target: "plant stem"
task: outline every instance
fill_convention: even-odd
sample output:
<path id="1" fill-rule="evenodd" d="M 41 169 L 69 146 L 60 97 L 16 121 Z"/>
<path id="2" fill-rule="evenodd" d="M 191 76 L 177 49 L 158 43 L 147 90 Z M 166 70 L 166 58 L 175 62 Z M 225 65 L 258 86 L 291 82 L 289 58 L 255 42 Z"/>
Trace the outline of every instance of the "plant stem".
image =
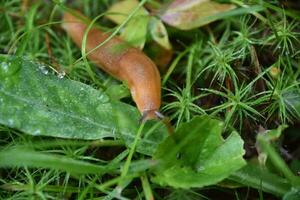
<path id="1" fill-rule="evenodd" d="M 191 87 L 191 82 L 192 70 L 194 58 L 194 56 L 196 45 L 193 45 L 190 50 L 190 53 L 188 59 L 187 68 L 186 83 L 186 89 L 190 98 L 191 95 L 191 91 L 190 93 Z"/>
<path id="2" fill-rule="evenodd" d="M 282 172 L 285 177 L 291 182 L 293 186 L 300 186 L 300 179 L 293 174 L 293 173 L 286 164 L 283 160 L 271 145 L 264 137 L 263 135 L 259 135 L 257 138 L 258 141 L 261 147 L 268 155 L 270 159 L 276 168 L 281 172 Z"/>

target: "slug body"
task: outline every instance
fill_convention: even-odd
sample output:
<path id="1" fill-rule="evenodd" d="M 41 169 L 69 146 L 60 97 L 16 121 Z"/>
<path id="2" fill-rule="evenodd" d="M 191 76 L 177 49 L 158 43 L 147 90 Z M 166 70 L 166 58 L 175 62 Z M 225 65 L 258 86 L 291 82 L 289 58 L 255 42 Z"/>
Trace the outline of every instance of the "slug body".
<path id="1" fill-rule="evenodd" d="M 142 115 L 144 120 L 157 118 L 158 114 L 157 115 L 161 102 L 161 83 L 159 71 L 153 61 L 149 58 L 140 50 L 130 46 L 119 37 L 115 36 L 103 45 L 98 48 L 86 56 L 99 67 L 116 78 L 126 83 L 130 89 L 132 97 Z M 86 24 L 80 19 L 69 13 L 64 13 L 63 26 L 64 29 L 77 45 L 77 46 L 81 48 L 83 37 L 88 25 Z M 96 28 L 91 28 L 87 36 L 86 47 L 86 53 L 93 49 L 107 39 L 111 35 Z"/>

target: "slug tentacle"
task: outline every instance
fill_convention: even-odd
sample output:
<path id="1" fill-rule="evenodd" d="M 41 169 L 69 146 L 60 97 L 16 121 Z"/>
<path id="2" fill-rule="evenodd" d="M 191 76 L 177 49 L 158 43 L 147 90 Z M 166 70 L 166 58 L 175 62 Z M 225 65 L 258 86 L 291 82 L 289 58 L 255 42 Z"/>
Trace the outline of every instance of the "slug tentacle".
<path id="1" fill-rule="evenodd" d="M 161 83 L 159 71 L 153 61 L 149 58 L 140 50 L 129 45 L 120 38 L 116 36 L 86 56 L 99 67 L 116 78 L 127 83 L 131 91 L 132 96 L 140 112 L 143 116 L 142 119 L 146 120 L 150 119 L 159 118 L 163 115 L 157 115 L 161 102 Z M 69 13 L 65 13 L 63 20 L 63 28 L 70 36 L 73 39 L 77 46 L 81 47 L 84 34 L 88 26 L 80 19 Z M 96 28 L 92 28 L 87 35 L 86 47 L 86 51 L 90 51 L 107 39 L 110 35 Z M 79 12 L 78 15 L 82 16 Z M 86 20 L 86 17 L 82 17 Z"/>

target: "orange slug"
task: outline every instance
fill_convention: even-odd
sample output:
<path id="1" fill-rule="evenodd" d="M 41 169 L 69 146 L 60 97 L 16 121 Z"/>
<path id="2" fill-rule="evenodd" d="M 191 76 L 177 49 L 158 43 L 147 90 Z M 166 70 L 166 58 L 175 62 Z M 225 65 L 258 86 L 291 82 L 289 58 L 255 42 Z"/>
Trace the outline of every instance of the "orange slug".
<path id="1" fill-rule="evenodd" d="M 116 36 L 86 56 L 99 67 L 117 79 L 126 83 L 130 89 L 132 97 L 136 104 L 138 109 L 142 115 L 142 120 L 154 119 L 164 117 L 158 112 L 161 102 L 161 80 L 159 72 L 153 61 L 140 50 L 129 45 L 119 37 Z M 65 13 L 63 19 L 63 28 L 73 40 L 77 46 L 81 48 L 83 37 L 88 25 L 79 18 L 69 13 Z M 86 44 L 86 53 L 93 49 L 107 39 L 110 35 L 109 33 L 105 33 L 97 28 L 93 28 L 88 32 Z"/>

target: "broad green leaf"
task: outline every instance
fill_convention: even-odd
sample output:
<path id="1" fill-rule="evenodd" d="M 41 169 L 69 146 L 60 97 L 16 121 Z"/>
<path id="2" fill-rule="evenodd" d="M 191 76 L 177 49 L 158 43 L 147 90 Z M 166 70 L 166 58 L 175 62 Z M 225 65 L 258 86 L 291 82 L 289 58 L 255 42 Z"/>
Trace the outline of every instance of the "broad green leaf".
<path id="1" fill-rule="evenodd" d="M 160 20 L 155 17 L 151 17 L 151 19 L 149 25 L 149 30 L 154 41 L 156 41 L 159 45 L 168 50 L 171 50 L 172 48 L 171 44 L 170 43 L 167 31 L 164 25 Z"/>
<path id="2" fill-rule="evenodd" d="M 167 130 L 165 126 L 162 121 L 158 121 L 158 122 L 151 120 L 153 121 L 148 121 L 143 129 L 143 133 L 140 141 L 138 141 L 137 151 L 149 155 L 153 155 L 153 154 L 157 148 L 158 144 L 167 137 Z M 118 125 L 120 130 L 122 130 L 125 132 L 137 134 L 139 127 L 137 124 L 138 119 L 133 120 L 132 117 L 134 117 L 120 106 L 119 105 L 115 105 L 114 109 L 114 113 L 116 113 L 116 122 Z M 123 139 L 127 145 L 131 147 L 134 141 L 134 137 L 132 137 L 136 135 L 130 134 L 119 134 L 119 137 Z"/>
<path id="3" fill-rule="evenodd" d="M 80 173 L 86 174 L 90 173 L 95 174 L 101 174 L 115 170 L 117 170 L 117 167 L 107 166 L 101 166 L 82 161 L 69 158 L 64 156 L 38 152 L 29 149 L 19 148 L 11 148 L 7 149 L 2 149 L 0 152 L 0 168 L 7 167 L 34 167 L 39 168 L 58 169 L 73 173 Z"/>
<path id="4" fill-rule="evenodd" d="M 236 6 L 232 4 L 221 4 L 213 1 L 207 0 L 174 0 L 166 9 L 164 13 L 161 15 L 161 19 L 168 24 L 182 30 L 188 30 L 200 27 L 207 24 L 220 19 L 231 16 L 260 11 L 264 8 L 260 6 L 255 6 L 251 7 L 234 9 Z"/>
<path id="5" fill-rule="evenodd" d="M 149 20 L 149 16 L 142 15 L 144 16 L 136 16 L 131 19 L 126 25 L 122 32 L 121 31 L 120 37 L 124 39 L 126 41 L 131 45 L 138 48 L 143 49 L 144 46 L 146 41 L 147 32 L 147 28 Z"/>
<path id="6" fill-rule="evenodd" d="M 271 193 L 275 195 L 281 196 L 288 192 L 291 188 L 291 185 L 289 181 L 281 177 L 266 170 L 267 169 L 250 163 L 246 165 L 246 166 L 230 175 L 227 179 L 234 181 L 243 185 L 247 186 L 261 190 L 265 192 Z"/>
<path id="7" fill-rule="evenodd" d="M 48 67 L 21 57 L 0 55 L 0 123 L 32 135 L 49 136 L 64 138 L 83 139 L 99 139 L 109 137 L 114 137 L 126 138 L 125 142 L 128 146 L 133 141 L 139 124 L 140 115 L 136 108 L 127 104 L 117 101 L 111 100 L 107 94 L 82 83 L 70 80 L 66 78 L 61 79 L 50 72 Z M 140 142 L 142 146 L 137 146 L 137 151 L 146 154 L 151 155 L 156 147 L 158 142 L 167 136 L 167 131 L 162 124 L 157 126 L 155 122 L 146 123 L 145 132 L 152 129 L 153 124 L 158 128 Z M 122 127 L 118 125 L 116 110 L 123 113 L 124 119 L 127 123 L 122 123 Z"/>
<path id="8" fill-rule="evenodd" d="M 123 98 L 128 97 L 130 96 L 130 92 L 128 88 L 123 84 L 113 84 L 111 85 L 107 88 L 105 92 L 110 96 L 110 98 L 118 100 Z"/>
<path id="9" fill-rule="evenodd" d="M 217 183 L 227 177 L 233 172 L 241 168 L 245 163 L 243 156 L 244 152 L 243 147 L 243 142 L 239 135 L 235 132 L 234 132 L 224 140 L 221 135 L 223 126 L 223 123 L 207 116 L 202 116 L 200 117 L 196 117 L 189 122 L 184 124 L 171 136 L 166 139 L 158 148 L 153 158 L 160 161 L 160 167 L 156 169 L 153 180 L 162 185 L 167 185 L 179 188 L 201 187 Z"/>
<path id="10" fill-rule="evenodd" d="M 124 20 L 125 21 L 129 14 L 134 11 L 134 10 L 139 4 L 140 3 L 136 0 L 122 0 L 124 1 L 120 1 L 112 5 L 107 11 L 108 15 L 107 13 L 106 17 L 111 20 L 117 24 L 121 24 Z M 135 14 L 134 16 L 147 16 L 148 14 L 147 10 L 143 7 L 141 7 Z"/>
<path id="11" fill-rule="evenodd" d="M 146 41 L 147 29 L 148 24 L 149 20 L 149 14 L 145 8 L 141 7 L 132 17 L 128 23 L 125 26 L 120 35 L 121 39 L 122 38 L 133 46 L 137 47 L 142 49 L 143 48 Z M 123 1 L 120 1 L 114 4 L 109 8 L 107 12 L 112 14 L 109 14 L 105 16 L 108 18 L 117 24 L 121 24 L 134 10 L 139 4 L 140 3 L 136 0 L 127 0 Z"/>

